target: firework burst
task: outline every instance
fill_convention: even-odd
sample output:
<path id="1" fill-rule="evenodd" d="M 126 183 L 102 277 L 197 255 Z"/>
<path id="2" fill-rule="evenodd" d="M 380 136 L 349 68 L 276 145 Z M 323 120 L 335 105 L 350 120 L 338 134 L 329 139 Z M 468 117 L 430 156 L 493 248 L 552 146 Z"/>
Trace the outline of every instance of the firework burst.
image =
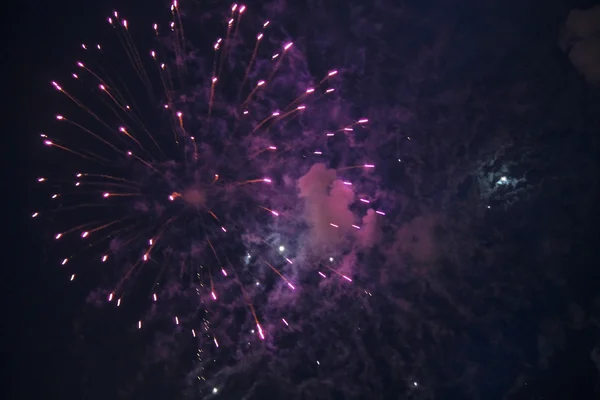
<path id="1" fill-rule="evenodd" d="M 153 329 L 162 319 L 194 341 L 199 368 L 194 368 L 194 377 L 209 384 L 219 364 L 210 371 L 203 360 L 212 360 L 225 347 L 233 348 L 270 341 L 278 332 L 294 329 L 294 300 L 306 285 L 326 288 L 325 280 L 336 280 L 368 294 L 352 276 L 353 248 L 357 243 L 366 246 L 376 233 L 376 220 L 385 214 L 378 206 L 370 160 L 353 145 L 355 134 L 366 135 L 368 119 L 361 116 L 345 120 L 340 115 L 335 79 L 341 74 L 334 68 L 316 79 L 307 74 L 301 51 L 269 22 L 248 15 L 247 7 L 235 3 L 219 21 L 222 35 L 213 41 L 209 57 L 200 56 L 206 35 L 183 24 L 188 15 L 173 1 L 169 23 L 148 25 L 148 38 L 116 11 L 106 20 L 112 36 L 105 44 L 83 44 L 71 77 L 51 82 L 61 111 L 47 132 L 41 134 L 42 144 L 47 147 L 49 164 L 37 181 L 48 189 L 51 207 L 31 213 L 33 218 L 46 218 L 56 245 L 57 263 L 73 283 L 87 274 L 101 277 L 92 297 L 98 302 L 124 309 L 128 303 L 145 303 L 130 324 L 140 331 Z"/>

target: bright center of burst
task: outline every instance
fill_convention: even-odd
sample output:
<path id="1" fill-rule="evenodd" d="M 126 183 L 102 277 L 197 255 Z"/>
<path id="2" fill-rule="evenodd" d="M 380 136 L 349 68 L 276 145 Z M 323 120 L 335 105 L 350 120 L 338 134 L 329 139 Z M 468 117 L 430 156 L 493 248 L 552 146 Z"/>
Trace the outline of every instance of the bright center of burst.
<path id="1" fill-rule="evenodd" d="M 182 195 L 182 199 L 186 202 L 192 205 L 197 206 L 201 206 L 205 205 L 206 201 L 206 198 L 203 192 L 195 188 L 191 188 L 184 191 Z"/>
<path id="2" fill-rule="evenodd" d="M 284 246 L 279 246 L 279 251 L 282 252 L 286 249 L 285 248 Z"/>

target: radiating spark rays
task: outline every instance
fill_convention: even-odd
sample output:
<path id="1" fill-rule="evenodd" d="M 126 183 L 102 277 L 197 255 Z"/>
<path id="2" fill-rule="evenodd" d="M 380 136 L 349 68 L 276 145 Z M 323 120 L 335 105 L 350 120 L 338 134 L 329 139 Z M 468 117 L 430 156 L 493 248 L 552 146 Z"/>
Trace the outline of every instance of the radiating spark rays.
<path id="1" fill-rule="evenodd" d="M 60 119 L 73 125 L 88 134 L 107 141 L 103 144 L 129 158 L 132 164 L 151 173 L 152 179 L 160 177 L 167 179 L 165 172 L 155 161 L 154 153 L 158 150 L 163 156 L 165 154 L 139 116 L 141 112 L 133 103 L 133 97 L 125 85 L 115 85 L 109 78 L 101 67 L 95 65 L 90 68 L 80 62 L 78 66 L 82 69 L 81 78 L 75 74 L 75 84 L 84 84 L 87 79 L 93 79 L 100 90 L 94 90 L 107 110 L 112 110 L 119 123 L 116 127 L 104 121 L 81 101 L 68 93 L 56 82 L 52 82 L 54 88 L 66 96 L 79 108 L 91 116 L 107 130 L 101 129 L 99 133 L 83 122 L 74 122 L 63 117 Z M 178 4 L 175 0 L 171 5 L 171 13 L 173 20 L 170 25 L 175 42 L 176 69 L 172 69 L 160 62 L 156 51 L 141 52 L 137 49 L 130 31 L 130 24 L 116 13 L 108 20 L 115 30 L 131 67 L 148 92 L 153 98 L 153 86 L 165 91 L 164 118 L 168 118 L 179 151 L 184 150 L 179 156 L 189 158 L 189 153 L 185 153 L 185 146 L 193 147 L 193 161 L 202 156 L 201 149 L 199 155 L 195 137 L 189 135 L 193 130 L 193 116 L 184 109 L 177 106 L 173 81 L 179 77 L 181 83 L 186 72 L 185 63 L 181 62 L 186 50 L 184 31 Z M 207 239 L 202 244 L 209 246 L 216 261 L 202 267 L 190 267 L 190 271 L 199 271 L 194 277 L 206 291 L 198 295 L 203 299 L 212 298 L 217 306 L 226 298 L 219 285 L 226 280 L 234 281 L 239 285 L 254 322 L 259 339 L 265 340 L 267 334 L 262 325 L 273 326 L 267 317 L 258 313 L 237 274 L 238 265 L 229 261 L 227 253 L 218 243 L 219 238 L 229 238 L 233 235 L 239 234 L 240 228 L 235 221 L 228 220 L 228 214 L 211 205 L 215 212 L 207 208 L 194 210 L 205 217 L 210 229 L 220 230 L 214 241 Z M 153 226 L 137 227 L 133 224 L 114 231 L 121 226 L 119 219 L 109 222 L 99 221 L 56 233 L 53 237 L 57 240 L 76 230 L 81 237 L 90 241 L 103 235 L 93 235 L 100 232 L 105 235 L 106 231 L 127 233 L 118 244 L 123 247 L 136 247 L 143 241 L 142 252 L 136 254 L 136 262 L 124 272 L 114 290 L 107 296 L 108 302 L 116 301 L 117 307 L 120 306 L 123 293 L 123 283 L 132 277 L 135 278 L 141 269 L 148 269 L 147 264 L 156 264 L 160 262 L 158 249 L 168 246 L 160 239 L 165 227 L 161 225 L 168 217 L 158 219 Z M 209 133 L 211 117 L 219 115 L 218 109 L 220 98 L 216 92 L 225 78 L 224 62 L 235 43 L 235 37 L 238 33 L 242 14 L 246 8 L 242 5 L 237 5 L 232 9 L 225 37 L 217 41 L 214 48 L 213 71 L 208 98 L 208 111 L 206 117 L 205 131 L 196 133 L 201 146 L 204 133 Z M 109 207 L 126 201 L 130 197 L 145 195 L 146 187 L 139 182 L 108 174 L 94 173 L 85 173 L 78 176 L 77 185 L 90 186 L 89 191 L 98 187 L 102 190 L 92 192 L 104 205 L 85 205 Z M 253 50 L 247 63 L 237 97 L 238 103 L 242 95 L 248 93 L 238 109 L 248 116 L 247 108 L 257 97 L 257 92 L 266 88 L 282 65 L 282 61 L 293 46 L 292 42 L 286 43 L 279 52 L 273 56 L 268 78 L 257 82 L 255 86 L 244 90 L 256 61 L 259 47 L 264 37 L 264 29 L 269 25 L 268 21 L 263 24 L 263 31 L 257 35 Z M 276 124 L 287 123 L 297 117 L 302 111 L 311 109 L 311 104 L 301 104 L 301 100 L 311 95 L 331 78 L 338 74 L 338 70 L 332 70 L 312 88 L 308 88 L 285 107 L 273 111 L 262 120 L 252 121 L 252 129 L 243 133 L 249 135 L 263 135 Z M 277 252 L 279 269 L 267 261 L 263 260 L 273 274 L 277 275 L 292 291 L 296 289 L 293 283 L 284 276 L 287 272 L 284 261 L 291 265 L 297 256 L 291 246 L 289 250 Z M 169 211 L 188 207 L 190 200 L 186 198 L 186 187 L 173 187 L 166 193 L 160 195 Z M 237 182 L 231 182 L 231 176 L 224 172 L 221 181 L 216 173 L 211 183 L 215 188 L 227 190 L 249 184 L 258 183 L 273 183 L 270 178 L 253 179 Z M 112 160 L 94 154 L 89 154 L 87 150 L 73 150 L 44 136 L 47 146 L 67 151 L 87 159 L 108 163 Z M 108 261 L 105 267 L 115 263 L 118 255 L 113 253 L 107 243 L 107 238 L 111 238 L 110 234 L 103 238 L 103 251 L 93 254 L 95 263 Z M 268 152 L 274 157 L 281 157 L 287 150 L 287 145 L 277 142 L 277 146 L 271 145 L 250 155 L 249 160 Z M 158 302 L 159 280 L 163 272 L 169 268 L 169 262 L 164 262 L 152 288 L 151 301 Z M 175 325 L 182 325 L 188 330 L 193 323 L 188 319 L 171 314 Z M 262 202 L 269 207 L 258 204 L 253 205 L 277 218 L 281 213 L 272 209 L 270 202 Z M 336 131 L 351 132 L 354 126 L 366 124 L 368 120 L 363 118 Z M 79 255 L 72 255 L 62 260 L 63 266 L 69 262 L 69 269 L 79 263 Z M 334 88 L 321 89 L 318 95 L 310 97 L 311 101 L 332 92 Z M 105 47 L 97 46 L 83 46 L 88 53 L 97 52 Z M 351 278 L 330 268 L 326 267 L 346 281 L 352 282 Z M 212 337 L 216 348 L 220 347 L 215 333 L 209 332 L 206 337 Z M 371 163 L 344 168 L 375 168 Z M 103 135 L 109 132 L 117 137 L 117 141 L 112 142 Z M 153 67 L 145 64 L 140 54 L 145 54 L 145 61 L 156 65 L 156 74 Z M 358 200 L 366 204 L 373 198 L 366 195 Z M 158 36 L 159 29 L 158 24 L 152 24 L 152 32 Z M 227 271 L 222 265 L 218 255 L 225 256 Z M 285 317 L 280 320 L 286 327 L 290 326 Z M 64 209 L 73 209 L 84 205 L 66 206 Z M 142 319 L 138 319 L 138 329 L 142 329 Z M 156 77 L 154 83 L 150 78 L 148 71 Z M 176 109 L 185 110 L 187 115 L 184 121 L 183 113 Z M 211 287 L 207 288 L 206 276 L 208 276 Z M 317 148 L 314 153 L 323 155 L 322 151 Z M 288 210 L 285 209 L 284 217 L 289 218 Z M 147 142 L 149 137 L 154 142 L 154 146 Z M 192 328 L 192 335 L 196 338 L 196 330 Z M 129 96 L 131 101 L 126 101 L 124 94 Z M 237 129 L 238 117 L 233 121 Z M 55 203 L 62 200 L 65 193 L 61 193 L 61 197 Z M 323 278 L 328 277 L 319 271 L 319 275 Z M 386 215 L 377 209 L 376 214 Z M 221 301 L 216 300 L 220 291 Z M 351 225 L 356 229 L 360 229 L 359 225 Z M 161 297 L 161 305 L 167 297 Z M 255 188 L 242 190 L 252 192 Z M 156 76 L 161 81 L 157 86 Z M 251 109 L 249 118 L 254 118 Z M 38 216 L 37 212 L 31 215 L 34 218 Z M 331 227 L 339 227 L 331 222 Z M 148 321 L 144 320 L 148 330 Z M 237 130 L 230 131 L 230 136 Z M 205 330 L 209 330 L 207 322 Z M 129 145 L 133 148 L 122 147 Z"/>

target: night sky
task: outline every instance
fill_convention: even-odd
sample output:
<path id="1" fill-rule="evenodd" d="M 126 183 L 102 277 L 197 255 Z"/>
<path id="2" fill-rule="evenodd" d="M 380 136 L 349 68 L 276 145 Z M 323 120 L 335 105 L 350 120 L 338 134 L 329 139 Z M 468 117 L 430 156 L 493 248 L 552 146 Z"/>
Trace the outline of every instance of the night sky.
<path id="1" fill-rule="evenodd" d="M 284 310 L 297 318 L 300 329 L 269 343 L 268 350 L 237 358 L 238 369 L 219 361 L 220 369 L 232 368 L 216 398 L 515 399 L 600 399 L 600 362 L 599 173 L 600 91 L 579 75 L 557 42 L 570 9 L 591 7 L 594 1 L 556 1 L 542 5 L 534 1 L 452 2 L 439 0 L 401 3 L 383 0 L 362 8 L 360 0 L 336 7 L 314 1 L 298 4 L 282 1 L 248 4 L 255 12 L 275 14 L 281 39 L 298 39 L 278 89 L 324 76 L 332 67 L 342 70 L 333 107 L 318 109 L 315 120 L 273 131 L 278 138 L 297 128 L 309 133 L 326 131 L 330 123 L 368 117 L 372 125 L 370 138 L 357 133 L 356 146 L 331 145 L 330 169 L 350 165 L 366 153 L 377 161 L 376 174 L 352 175 L 378 208 L 386 210 L 387 218 L 368 235 L 333 242 L 318 226 L 319 207 L 303 219 L 277 226 L 282 243 L 318 264 L 317 255 L 301 253 L 314 240 L 334 247 L 354 281 L 376 295 L 368 307 L 337 286 L 319 287 L 299 272 L 309 294 L 290 301 L 269 277 L 264 280 L 270 291 L 256 298 L 265 319 Z M 171 329 L 156 328 L 136 337 L 137 309 L 116 316 L 115 310 L 95 306 L 93 293 L 105 293 L 107 277 L 95 271 L 77 285 L 70 283 L 52 246 L 53 225 L 29 218 L 32 212 L 45 209 L 47 194 L 34 182 L 63 159 L 49 156 L 38 135 L 54 123 L 56 93 L 49 82 L 71 72 L 78 46 L 105 34 L 106 16 L 115 8 L 125 15 L 160 15 L 168 6 L 161 1 L 75 2 L 24 2 L 5 16 L 3 53 L 9 69 L 4 76 L 10 102 L 4 149 L 6 191 L 4 268 L 5 322 L 9 332 L 7 368 L 15 372 L 8 398 L 115 399 L 214 398 L 181 379 L 192 371 L 191 338 Z M 305 154 L 298 150 L 299 161 L 288 160 L 256 168 L 299 168 L 293 179 L 301 192 L 314 190 Z M 338 211 L 341 198 L 300 194 L 300 204 L 332 202 L 328 214 L 350 219 L 358 212 L 354 206 Z M 249 318 L 237 305 L 218 314 L 221 322 Z M 239 357 L 237 342 L 221 354 Z M 312 140 L 308 134 L 293 141 L 296 148 Z M 280 203 L 292 210 L 300 208 L 282 195 Z M 332 363 L 316 373 L 315 360 Z M 186 113 L 201 112 L 191 100 Z M 341 357 L 355 348 L 353 362 Z M 211 27 L 189 32 L 214 34 Z M 244 215 L 247 210 L 239 207 L 229 215 Z M 233 256 L 240 250 L 232 246 L 224 250 Z M 172 314 L 159 308 L 151 316 Z M 266 232 L 263 219 L 253 222 Z M 211 1 L 205 10 L 219 9 Z M 232 175 L 243 168 L 231 167 Z"/>

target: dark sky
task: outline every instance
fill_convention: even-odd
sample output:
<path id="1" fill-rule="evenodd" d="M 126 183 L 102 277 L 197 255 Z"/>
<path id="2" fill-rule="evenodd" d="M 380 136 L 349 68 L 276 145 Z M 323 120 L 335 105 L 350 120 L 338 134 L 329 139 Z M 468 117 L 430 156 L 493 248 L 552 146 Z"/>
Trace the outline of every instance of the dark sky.
<path id="1" fill-rule="evenodd" d="M 3 85 L 8 84 L 10 94 L 4 96 L 5 102 L 10 100 L 8 122 L 3 135 L 6 182 L 4 195 L 10 205 L 5 207 L 5 218 L 14 228 L 6 229 L 4 243 L 8 245 L 3 254 L 3 291 L 5 313 L 3 326 L 7 327 L 11 337 L 3 342 L 9 346 L 9 357 L 3 359 L 16 374 L 8 386 L 12 392 L 12 398 L 43 398 L 80 399 L 81 379 L 72 347 L 75 337 L 73 329 L 84 295 L 73 291 L 52 263 L 48 266 L 44 249 L 39 244 L 45 230 L 32 227 L 27 215 L 39 205 L 37 194 L 27 182 L 33 182 L 38 173 L 36 169 L 38 152 L 37 133 L 42 132 L 52 114 L 47 107 L 55 95 L 49 82 L 67 68 L 74 59 L 69 54 L 103 23 L 103 17 L 113 8 L 123 10 L 123 1 L 63 1 L 19 1 L 14 12 L 5 12 L 3 57 L 9 70 L 3 74 Z M 585 337 L 568 338 L 567 348 L 574 351 L 566 351 L 548 374 L 542 378 L 542 386 L 547 379 L 548 387 L 557 387 L 556 383 L 581 379 L 583 386 L 590 390 L 593 386 L 593 377 L 588 376 L 589 370 L 581 374 L 576 373 L 579 363 L 585 361 L 586 353 L 578 347 L 585 346 Z M 127 1 L 125 8 L 134 9 L 135 5 L 149 7 L 147 1 Z M 107 368 L 105 381 L 112 382 L 111 371 Z M 576 398 L 586 399 L 587 392 Z M 546 391 L 548 398 L 552 398 L 552 391 Z M 110 394 L 109 382 L 105 391 Z M 590 266 L 598 261 L 590 259 Z"/>

